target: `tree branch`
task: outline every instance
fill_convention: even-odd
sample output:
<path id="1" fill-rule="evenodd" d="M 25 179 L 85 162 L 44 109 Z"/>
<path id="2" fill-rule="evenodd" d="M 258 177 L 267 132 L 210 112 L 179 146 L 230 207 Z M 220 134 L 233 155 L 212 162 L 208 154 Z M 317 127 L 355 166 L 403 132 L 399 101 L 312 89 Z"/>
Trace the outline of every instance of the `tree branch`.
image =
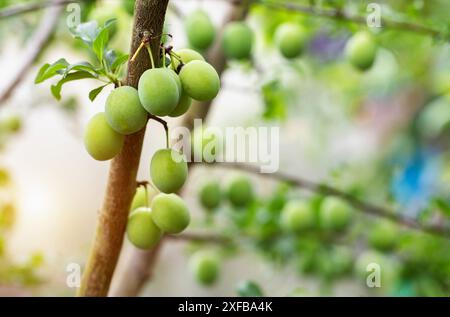
<path id="1" fill-rule="evenodd" d="M 110 291 L 110 296 L 137 296 L 140 292 L 143 286 L 149 281 L 159 252 L 132 252 L 127 258 L 125 262 L 125 267 L 121 275 L 116 277 L 120 280 L 114 283 L 114 288 Z M 188 112 L 183 118 L 182 125 L 191 129 L 193 128 L 193 120 L 196 118 L 206 118 L 212 102 L 194 102 Z M 206 58 L 210 62 L 220 75 L 225 68 L 226 61 L 221 49 L 221 33 L 213 46 L 210 50 Z M 248 8 L 246 5 L 234 5 L 225 20 L 224 25 L 232 21 L 244 19 Z M 168 236 L 162 240 L 170 239 L 176 239 L 176 236 Z M 140 269 L 144 264 L 147 265 L 145 270 Z M 160 244 L 164 242 L 161 240 Z"/>
<path id="2" fill-rule="evenodd" d="M 20 58 L 22 62 L 16 74 L 10 77 L 10 81 L 8 82 L 0 93 L 0 105 L 2 105 L 10 98 L 20 82 L 26 75 L 31 67 L 45 47 L 49 44 L 50 39 L 56 30 L 56 26 L 60 16 L 62 15 L 63 9 L 62 7 L 55 7 L 49 9 L 47 13 L 42 18 L 41 22 L 32 38 L 24 50 L 25 52 L 24 56 Z"/>
<path id="3" fill-rule="evenodd" d="M 50 0 L 48 1 L 42 1 L 16 5 L 11 6 L 4 9 L 0 10 L 0 19 L 7 18 L 22 14 L 44 9 L 48 7 L 62 6 L 66 4 L 80 2 L 87 0 Z"/>
<path id="4" fill-rule="evenodd" d="M 342 198 L 355 208 L 366 213 L 371 215 L 388 219 L 406 227 L 441 237 L 450 238 L 450 228 L 438 225 L 427 225 L 421 224 L 414 219 L 409 217 L 407 217 L 398 212 L 363 201 L 352 195 L 336 188 L 326 185 L 303 179 L 296 176 L 292 176 L 281 172 L 269 173 L 260 173 L 259 167 L 243 163 L 224 163 L 218 166 L 222 168 L 237 169 L 250 173 L 257 174 L 262 177 L 270 178 L 276 180 L 290 183 L 296 186 L 319 194 L 336 196 Z M 218 167 L 217 164 L 203 164 L 203 166 L 210 167 Z"/>
<path id="5" fill-rule="evenodd" d="M 88 261 L 83 275 L 82 284 L 77 295 L 84 296 L 107 296 L 109 288 L 121 249 L 128 217 L 128 213 L 136 187 L 136 178 L 145 131 L 145 128 L 137 133 L 127 136 L 122 150 L 111 162 L 107 187 L 103 205 L 99 215 L 95 237 Z M 155 34 L 162 34 L 163 26 L 168 0 L 137 0 L 135 6 L 135 18 L 133 30 L 130 58 L 140 45 L 145 31 Z M 145 54 L 140 54 L 133 63 L 129 61 L 126 84 L 137 88 L 139 79 L 143 72 L 151 67 L 149 56 Z M 151 48 L 155 58 L 159 58 L 159 40 L 151 42 Z"/>

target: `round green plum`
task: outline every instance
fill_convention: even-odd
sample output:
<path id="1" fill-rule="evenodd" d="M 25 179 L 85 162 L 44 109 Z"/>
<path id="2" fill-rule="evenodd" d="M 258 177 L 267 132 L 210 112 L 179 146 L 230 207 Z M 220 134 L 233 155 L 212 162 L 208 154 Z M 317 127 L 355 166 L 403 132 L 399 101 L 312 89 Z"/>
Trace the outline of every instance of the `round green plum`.
<path id="1" fill-rule="evenodd" d="M 280 25 L 277 29 L 275 33 L 275 42 L 277 47 L 280 52 L 284 57 L 289 59 L 298 57 L 303 51 L 305 47 L 307 40 L 307 34 L 303 27 L 296 23 L 291 22 L 287 22 Z"/>
<path id="2" fill-rule="evenodd" d="M 180 95 L 177 83 L 172 72 L 172 70 L 164 68 L 156 68 L 154 69 L 149 69 L 143 73 L 139 80 L 138 89 L 139 98 L 144 108 L 150 113 L 157 116 L 166 116 L 172 112 L 178 104 Z"/>
<path id="3" fill-rule="evenodd" d="M 354 35 L 348 42 L 345 49 L 347 57 L 352 65 L 356 68 L 362 71 L 368 70 L 373 64 L 375 60 L 376 56 L 377 49 L 377 45 L 371 33 L 367 31 L 360 31 Z"/>
<path id="4" fill-rule="evenodd" d="M 217 255 L 211 251 L 205 250 L 200 250 L 193 254 L 189 262 L 189 266 L 192 273 L 197 281 L 201 284 L 206 286 L 211 285 L 216 281 L 219 275 L 220 271 L 220 263 L 219 259 Z"/>
<path id="5" fill-rule="evenodd" d="M 196 100 L 203 101 L 210 101 L 216 97 L 220 88 L 220 79 L 215 69 L 211 65 L 206 62 L 198 60 L 194 60 L 183 66 L 179 74 L 184 91 L 191 97 Z"/>
<path id="6" fill-rule="evenodd" d="M 153 213 L 150 208 L 144 207 L 140 207 L 132 212 L 129 216 L 127 227 L 127 236 L 129 240 L 134 246 L 138 248 L 147 250 L 153 248 L 161 239 L 163 233 L 159 227 L 154 223 L 153 218 Z"/>
<path id="7" fill-rule="evenodd" d="M 345 202 L 341 199 L 336 197 L 327 197 L 322 202 L 319 214 L 321 226 L 326 229 L 337 230 L 341 230 L 345 228 L 350 222 L 352 217 L 352 208 Z"/>
<path id="8" fill-rule="evenodd" d="M 315 217 L 313 212 L 310 206 L 306 201 L 300 200 L 292 200 L 287 203 L 282 210 L 280 222 L 282 227 L 289 232 L 297 232 L 312 228 L 315 222 Z"/>
<path id="9" fill-rule="evenodd" d="M 151 186 L 139 186 L 136 190 L 136 191 L 131 204 L 130 211 L 131 212 L 136 209 L 140 207 L 149 207 L 150 204 L 152 200 L 157 194 L 158 192 Z"/>
<path id="10" fill-rule="evenodd" d="M 173 193 L 178 191 L 183 185 L 187 177 L 187 172 L 188 172 L 186 159 L 184 155 L 174 150 L 168 149 L 160 149 L 153 155 L 150 166 L 150 173 L 153 184 L 161 191 L 165 193 Z"/>
<path id="11" fill-rule="evenodd" d="M 186 204 L 182 198 L 175 194 L 171 194 L 159 193 L 153 200 L 151 206 L 153 219 L 156 225 L 164 232 L 171 234 L 176 234 L 181 232 L 186 229 L 190 222 L 190 214 L 188 208 Z"/>
<path id="12" fill-rule="evenodd" d="M 216 209 L 220 204 L 222 197 L 222 193 L 220 185 L 217 181 L 208 181 L 203 184 L 199 192 L 199 200 L 201 204 L 205 209 L 210 210 Z"/>
<path id="13" fill-rule="evenodd" d="M 240 175 L 236 175 L 229 181 L 227 192 L 227 196 L 230 202 L 233 206 L 238 208 L 246 206 L 252 202 L 254 198 L 253 186 L 250 180 L 246 176 Z"/>
<path id="14" fill-rule="evenodd" d="M 121 151 L 124 141 L 124 136 L 120 134 L 111 128 L 107 121 L 104 113 L 97 113 L 88 123 L 84 135 L 84 144 L 89 154 L 95 159 L 101 161 L 112 159 L 114 157 Z"/>
<path id="15" fill-rule="evenodd" d="M 204 57 L 201 54 L 194 50 L 188 48 L 184 48 L 174 52 L 177 56 L 181 60 L 183 64 L 187 64 L 192 61 L 195 60 L 205 61 Z M 173 57 L 172 66 L 174 70 L 177 70 L 180 63 L 177 58 Z"/>
<path id="16" fill-rule="evenodd" d="M 395 246 L 399 238 L 399 231 L 396 225 L 386 221 L 381 221 L 383 222 L 376 223 L 370 231 L 368 238 L 370 245 L 376 249 L 384 251 L 392 250 Z"/>
<path id="17" fill-rule="evenodd" d="M 185 27 L 188 41 L 191 46 L 196 49 L 201 50 L 205 50 L 211 46 L 214 41 L 215 37 L 215 28 L 210 18 L 206 12 L 202 10 L 196 10 L 186 18 Z"/>
<path id="18" fill-rule="evenodd" d="M 105 115 L 108 122 L 113 129 L 120 134 L 127 135 L 134 133 L 142 129 L 147 124 L 148 113 L 142 106 L 139 97 L 138 92 L 135 88 L 128 86 L 123 86 L 113 90 L 107 98 L 105 108 Z"/>
<path id="19" fill-rule="evenodd" d="M 182 115 L 187 112 L 190 107 L 192 103 L 192 98 L 182 89 L 181 88 L 181 93 L 178 105 L 175 108 L 169 115 L 171 117 L 178 117 Z"/>
<path id="20" fill-rule="evenodd" d="M 232 22 L 227 25 L 224 30 L 222 42 L 223 49 L 225 54 L 227 58 L 240 60 L 249 58 L 251 54 L 253 43 L 253 32 L 247 24 L 243 22 Z"/>

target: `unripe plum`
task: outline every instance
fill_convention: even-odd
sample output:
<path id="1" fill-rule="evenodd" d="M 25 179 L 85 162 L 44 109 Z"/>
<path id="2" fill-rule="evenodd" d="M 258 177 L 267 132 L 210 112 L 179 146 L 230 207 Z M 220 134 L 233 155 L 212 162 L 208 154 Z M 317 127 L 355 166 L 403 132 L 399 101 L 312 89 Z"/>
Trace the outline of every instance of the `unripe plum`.
<path id="1" fill-rule="evenodd" d="M 377 45 L 371 33 L 364 31 L 360 31 L 354 35 L 348 42 L 346 46 L 346 53 L 347 57 L 353 66 L 363 71 L 369 69 L 373 64 L 375 60 L 376 56 L 377 49 Z"/>
<path id="2" fill-rule="evenodd" d="M 201 204 L 204 208 L 208 210 L 212 210 L 218 207 L 219 206 L 221 201 L 222 195 L 221 189 L 219 183 L 216 181 L 208 181 L 203 184 L 199 192 L 199 200 Z"/>
<path id="3" fill-rule="evenodd" d="M 192 103 L 192 99 L 181 87 L 181 93 L 180 98 L 178 104 L 175 108 L 169 115 L 171 117 L 177 117 L 182 115 L 187 112 L 187 111 Z"/>
<path id="4" fill-rule="evenodd" d="M 300 200 L 294 200 L 287 203 L 282 210 L 281 217 L 281 225 L 285 230 L 293 232 L 298 232 L 303 230 L 313 228 L 315 221 L 315 217 L 313 212 L 310 206 L 306 201 Z"/>
<path id="5" fill-rule="evenodd" d="M 128 86 L 123 86 L 113 90 L 106 100 L 105 111 L 106 118 L 111 127 L 120 134 L 127 135 L 134 133 L 142 129 L 147 123 L 148 114 L 141 104 L 139 97 L 138 92 L 135 88 Z"/>
<path id="6" fill-rule="evenodd" d="M 173 193 L 179 190 L 183 185 L 187 176 L 187 163 L 184 155 L 174 150 L 168 149 L 160 149 L 153 155 L 150 166 L 150 172 L 153 183 L 159 190 L 165 193 Z"/>
<path id="7" fill-rule="evenodd" d="M 174 110 L 178 103 L 180 94 L 179 93 L 178 85 L 172 73 L 172 70 L 164 68 L 157 68 L 153 69 L 149 69 L 143 73 L 139 80 L 138 87 L 138 92 L 140 100 L 144 108 L 150 113 L 157 116 L 165 116 L 169 114 Z"/>
<path id="8" fill-rule="evenodd" d="M 226 56 L 231 59 L 235 59 L 239 60 L 244 59 L 248 59 L 251 53 L 253 44 L 253 32 L 249 26 L 243 22 L 232 22 L 227 25 L 224 30 L 222 42 L 223 49 Z"/>
<path id="9" fill-rule="evenodd" d="M 88 123 L 85 131 L 84 138 L 85 147 L 90 155 L 95 159 L 101 161 L 112 159 L 114 157 L 120 152 L 124 142 L 124 136 L 120 134 L 111 128 L 107 121 L 104 113 L 97 113 Z"/>
<path id="10" fill-rule="evenodd" d="M 151 186 L 139 186 L 136 190 L 136 192 L 133 198 L 130 209 L 130 212 L 140 207 L 149 207 L 150 204 L 152 200 L 157 194 L 158 192 Z"/>
<path id="11" fill-rule="evenodd" d="M 227 195 L 230 202 L 234 207 L 242 207 L 246 206 L 251 203 L 254 197 L 253 186 L 250 180 L 246 177 L 241 175 L 237 175 L 232 178 L 228 186 Z"/>
<path id="12" fill-rule="evenodd" d="M 215 29 L 213 24 L 211 20 L 206 12 L 202 10 L 197 10 L 186 18 L 185 27 L 188 40 L 189 44 L 195 49 L 204 50 L 210 47 L 213 42 L 215 38 Z"/>
<path id="13" fill-rule="evenodd" d="M 203 61 L 205 60 L 203 56 L 201 54 L 194 50 L 186 48 L 174 52 L 177 56 L 184 63 L 182 64 L 186 64 L 194 60 L 198 60 Z M 178 70 L 177 69 L 179 65 L 179 62 L 177 58 L 173 57 L 172 60 L 173 58 L 172 66 L 174 70 Z"/>
<path id="14" fill-rule="evenodd" d="M 219 275 L 220 268 L 220 264 L 219 259 L 217 255 L 211 251 L 204 250 L 200 250 L 195 253 L 191 258 L 189 262 L 189 266 L 193 274 L 198 282 L 204 285 L 210 285 L 214 283 L 217 279 Z"/>
<path id="15" fill-rule="evenodd" d="M 182 86 L 180 78 L 177 73 L 173 70 L 172 69 L 168 69 L 169 74 L 171 75 L 177 86 L 179 97 L 180 99 L 182 91 Z"/>
<path id="16" fill-rule="evenodd" d="M 153 213 L 150 208 L 144 207 L 140 207 L 132 212 L 129 216 L 127 227 L 127 236 L 129 240 L 132 244 L 138 248 L 143 249 L 150 249 L 154 247 L 160 240 L 162 236 L 162 232 L 160 228 L 154 223 L 153 218 Z"/>
<path id="17" fill-rule="evenodd" d="M 320 212 L 319 211 L 320 221 L 321 225 L 326 229 L 337 230 L 341 230 L 345 228 L 350 222 L 352 217 L 352 208 L 345 202 L 342 199 L 334 197 L 328 197 L 324 199 L 321 205 Z"/>
<path id="18" fill-rule="evenodd" d="M 393 224 L 386 221 L 376 223 L 370 231 L 368 238 L 371 246 L 377 249 L 384 251 L 390 250 L 395 247 L 396 242 L 399 237 L 399 231 L 397 227 Z"/>
<path id="19" fill-rule="evenodd" d="M 190 222 L 190 214 L 188 208 L 186 204 L 182 198 L 175 194 L 169 194 L 159 193 L 153 200 L 151 205 L 152 211 L 153 220 L 159 228 L 165 232 L 172 234 L 179 233 L 186 229 Z"/>
<path id="20" fill-rule="evenodd" d="M 303 51 L 307 40 L 307 36 L 306 32 L 300 24 L 289 22 L 287 22 L 280 25 L 277 29 L 275 33 L 275 42 L 281 54 L 286 58 L 294 58 L 299 56 Z"/>
<path id="21" fill-rule="evenodd" d="M 183 67 L 180 72 L 180 77 L 183 88 L 189 96 L 196 100 L 203 101 L 209 101 L 216 97 L 219 91 L 220 85 L 220 79 L 215 69 L 211 65 L 206 62 L 198 60 L 190 62 Z"/>

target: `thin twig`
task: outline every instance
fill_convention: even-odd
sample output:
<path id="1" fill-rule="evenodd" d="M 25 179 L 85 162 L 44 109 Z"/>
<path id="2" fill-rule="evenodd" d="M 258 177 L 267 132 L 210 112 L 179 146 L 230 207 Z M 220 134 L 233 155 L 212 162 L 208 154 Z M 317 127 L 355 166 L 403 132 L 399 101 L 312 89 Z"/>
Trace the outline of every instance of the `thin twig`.
<path id="1" fill-rule="evenodd" d="M 10 81 L 8 82 L 0 93 L 0 105 L 4 104 L 10 97 L 20 82 L 26 75 L 45 47 L 47 46 L 53 34 L 56 30 L 56 25 L 63 11 L 62 7 L 52 7 L 42 18 L 41 23 L 38 27 L 33 37 L 25 49 L 24 48 L 25 53 L 21 60 L 22 62 L 16 74 L 10 77 Z"/>
<path id="2" fill-rule="evenodd" d="M 330 195 L 339 197 L 345 200 L 355 208 L 368 214 L 388 219 L 398 223 L 406 227 L 438 236 L 450 238 L 450 228 L 439 225 L 427 225 L 419 223 L 415 219 L 405 216 L 398 212 L 366 202 L 352 195 L 341 190 L 328 185 L 318 183 L 295 176 L 289 175 L 283 172 L 267 173 L 260 173 L 259 167 L 243 163 L 222 163 L 219 167 L 224 168 L 236 169 L 251 173 L 260 175 L 260 176 L 290 183 L 298 187 L 325 195 Z M 217 166 L 217 164 L 204 164 L 204 166 L 209 167 Z"/>
<path id="3" fill-rule="evenodd" d="M 231 239 L 227 238 L 227 237 L 216 234 L 204 233 L 205 234 L 199 233 L 192 233 L 186 232 L 188 233 L 184 233 L 176 235 L 168 235 L 164 237 L 171 240 L 186 241 L 197 242 L 216 243 L 223 244 L 232 243 Z"/>
<path id="4" fill-rule="evenodd" d="M 61 6 L 72 3 L 82 2 L 87 0 L 52 0 L 48 1 L 42 1 L 16 5 L 11 6 L 4 9 L 0 10 L 0 19 L 5 18 L 11 17 L 22 14 L 44 9 L 48 7 Z"/>

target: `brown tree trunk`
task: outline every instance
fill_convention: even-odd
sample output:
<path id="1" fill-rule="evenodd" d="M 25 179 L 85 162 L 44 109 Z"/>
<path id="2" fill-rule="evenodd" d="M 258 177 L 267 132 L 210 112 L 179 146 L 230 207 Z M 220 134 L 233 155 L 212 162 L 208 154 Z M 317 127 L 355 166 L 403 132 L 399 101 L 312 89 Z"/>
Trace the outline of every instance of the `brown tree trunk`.
<path id="1" fill-rule="evenodd" d="M 146 252 L 140 252 L 136 250 L 130 250 L 128 254 L 123 268 L 118 274 L 111 290 L 108 296 L 137 296 L 140 292 L 142 288 L 148 281 L 151 277 L 153 268 L 162 245 L 166 239 L 163 239 L 157 249 Z M 183 118 L 182 125 L 192 130 L 194 119 L 198 118 L 202 119 L 206 119 L 208 113 L 212 102 L 194 102 L 189 111 Z M 222 51 L 221 44 L 222 33 L 220 33 L 213 46 L 206 57 L 208 61 L 217 71 L 220 76 L 225 69 L 226 61 Z M 246 2 L 233 5 L 227 17 L 223 26 L 233 21 L 243 20 L 247 14 L 248 6 Z M 224 31 L 222 26 L 221 31 Z"/>
<path id="2" fill-rule="evenodd" d="M 79 296 L 106 296 L 108 292 L 111 281 L 121 249 L 128 216 L 128 212 L 136 187 L 136 178 L 145 131 L 145 128 L 132 135 L 126 137 L 122 151 L 112 160 L 109 175 L 103 206 L 100 211 L 94 240 L 87 264 L 83 274 L 82 283 L 78 293 Z M 135 6 L 135 16 L 130 54 L 132 56 L 141 43 L 145 30 L 159 36 L 162 32 L 168 0 L 137 0 Z M 134 62 L 128 62 L 128 70 L 125 83 L 136 88 L 141 74 L 150 67 L 150 58 L 144 49 Z M 159 59 L 159 40 L 154 39 L 151 44 L 154 57 Z"/>

